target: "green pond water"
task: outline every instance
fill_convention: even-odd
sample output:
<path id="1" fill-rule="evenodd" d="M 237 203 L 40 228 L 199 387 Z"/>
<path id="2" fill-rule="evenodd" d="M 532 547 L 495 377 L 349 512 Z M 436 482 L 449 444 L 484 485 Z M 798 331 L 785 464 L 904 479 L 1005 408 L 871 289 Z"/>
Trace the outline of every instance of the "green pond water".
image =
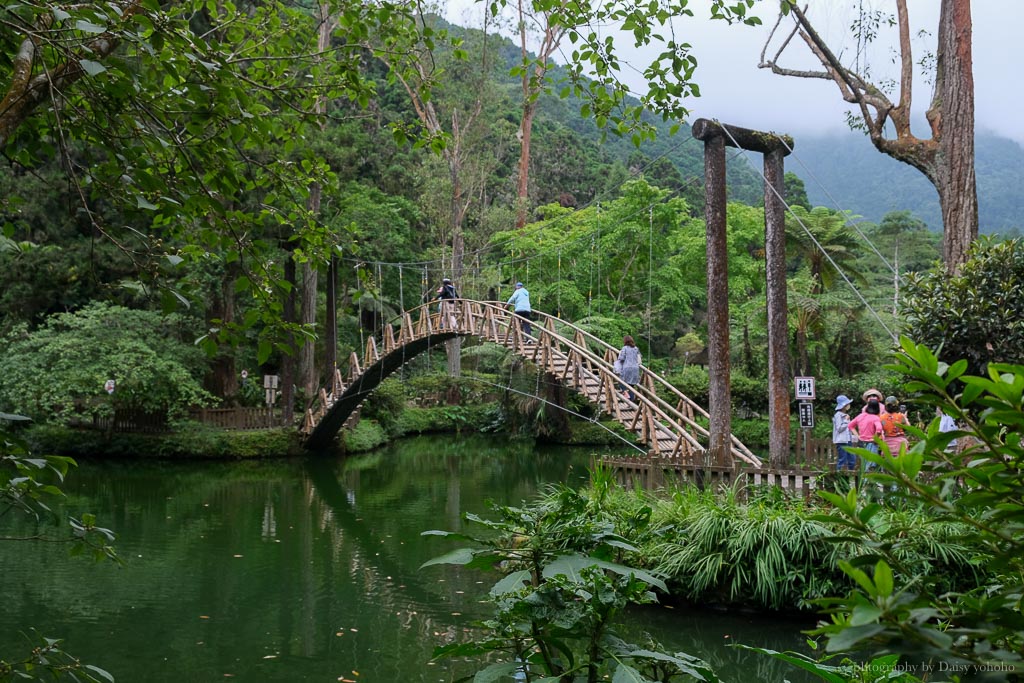
<path id="1" fill-rule="evenodd" d="M 22 649 L 26 627 L 65 639 L 65 649 L 112 673 L 118 682 L 353 681 L 365 682 L 452 681 L 471 670 L 465 661 L 430 661 L 435 646 L 466 638 L 474 622 L 490 613 L 481 600 L 497 577 L 457 567 L 419 565 L 455 547 L 450 541 L 420 534 L 429 529 L 459 530 L 464 512 L 488 515 L 487 501 L 517 505 L 550 483 L 584 484 L 591 450 L 539 447 L 502 438 L 443 436 L 411 438 L 368 455 L 337 459 L 280 460 L 251 462 L 82 461 L 66 482 L 68 513 L 92 512 L 119 535 L 116 544 L 124 566 L 70 557 L 60 544 L 19 542 L 0 544 L 0 658 Z M 681 650 L 707 659 L 725 681 L 803 681 L 800 671 L 727 645 L 738 642 L 782 650 L 803 648 L 800 630 L 812 624 L 776 618 L 654 606 L 626 614 L 624 629 L 633 636 L 647 630 L 671 650 Z M 0 520 L 0 535 L 29 535 L 35 526 L 11 512 Z"/>

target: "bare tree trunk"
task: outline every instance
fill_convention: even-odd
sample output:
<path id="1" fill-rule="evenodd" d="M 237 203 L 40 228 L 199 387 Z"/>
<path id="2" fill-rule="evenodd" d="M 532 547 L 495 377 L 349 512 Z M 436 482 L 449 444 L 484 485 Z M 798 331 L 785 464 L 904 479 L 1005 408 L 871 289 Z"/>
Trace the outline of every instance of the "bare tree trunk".
<path id="1" fill-rule="evenodd" d="M 769 451 L 770 462 L 777 467 L 784 467 L 788 464 L 790 452 L 789 437 L 790 408 L 789 399 L 789 377 L 787 370 L 789 364 L 787 295 L 786 290 L 785 216 L 786 208 L 782 198 L 784 191 L 784 165 L 782 152 L 777 150 L 764 155 L 765 186 L 766 256 L 766 301 L 768 328 Z"/>
<path id="2" fill-rule="evenodd" d="M 466 211 L 469 205 L 463 201 L 463 190 L 461 178 L 462 168 L 461 159 L 454 159 L 449 162 L 449 167 L 452 174 L 452 276 L 453 282 L 458 283 L 460 296 L 462 292 L 462 276 L 465 271 L 466 241 L 462 228 L 465 221 Z M 443 348 L 447 354 L 447 371 L 450 377 L 462 377 L 462 337 L 457 337 L 446 342 Z M 456 403 L 457 397 L 449 396 L 449 403 Z"/>
<path id="3" fill-rule="evenodd" d="M 519 133 L 521 150 L 518 168 L 516 217 L 516 228 L 521 230 L 526 225 L 528 202 L 529 202 L 528 189 L 530 154 L 530 148 L 532 133 L 532 124 L 536 109 L 536 105 L 528 100 L 523 105 L 522 119 Z"/>
<path id="4" fill-rule="evenodd" d="M 955 274 L 966 260 L 969 246 L 978 236 L 978 211 L 974 151 L 974 97 L 971 0 L 942 0 L 937 37 L 934 93 L 926 115 L 931 128 L 931 138 L 916 138 L 911 131 L 913 73 L 916 67 L 911 48 L 912 43 L 906 0 L 896 0 L 899 41 L 899 101 L 893 104 L 885 89 L 871 83 L 865 71 L 858 73 L 846 67 L 816 31 L 799 5 L 794 3 L 788 5 L 788 15 L 796 22 L 793 31 L 771 59 L 765 56 L 775 34 L 774 28 L 762 51 L 760 67 L 782 75 L 835 81 L 844 100 L 857 106 L 859 119 L 875 147 L 881 152 L 916 168 L 926 176 L 938 193 L 944 223 L 943 256 L 948 271 Z M 822 71 L 786 68 L 779 64 L 779 58 L 790 44 L 797 33 L 823 67 Z"/>

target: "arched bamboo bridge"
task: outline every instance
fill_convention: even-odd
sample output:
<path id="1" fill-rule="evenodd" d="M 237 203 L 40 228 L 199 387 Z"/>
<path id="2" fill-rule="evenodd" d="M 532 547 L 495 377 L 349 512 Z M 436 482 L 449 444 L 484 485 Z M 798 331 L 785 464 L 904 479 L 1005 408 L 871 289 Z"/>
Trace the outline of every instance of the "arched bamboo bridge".
<path id="1" fill-rule="evenodd" d="M 650 456 L 687 465 L 726 466 L 738 461 L 761 468 L 761 460 L 732 435 L 730 452 L 733 462 L 708 463 L 706 448 L 709 431 L 695 420 L 695 416 L 709 417 L 707 411 L 646 367 L 641 367 L 641 381 L 634 391 L 636 398 L 633 402 L 623 395 L 613 364 L 619 350 L 568 322 L 537 311 L 531 338 L 521 332 L 520 319 L 499 303 L 462 299 L 450 303 L 455 325 L 443 320 L 436 304 L 425 304 L 404 313 L 398 331 L 385 324 L 381 349 L 374 337 L 368 339 L 362 360 L 354 351 L 350 356 L 346 377 L 336 370 L 333 386 L 320 391 L 316 406 L 307 411 L 304 427 L 307 449 L 326 449 L 348 418 L 381 382 L 415 356 L 456 336 L 472 336 L 501 345 L 539 366 L 549 376 L 581 394 L 637 436 L 648 447 Z"/>

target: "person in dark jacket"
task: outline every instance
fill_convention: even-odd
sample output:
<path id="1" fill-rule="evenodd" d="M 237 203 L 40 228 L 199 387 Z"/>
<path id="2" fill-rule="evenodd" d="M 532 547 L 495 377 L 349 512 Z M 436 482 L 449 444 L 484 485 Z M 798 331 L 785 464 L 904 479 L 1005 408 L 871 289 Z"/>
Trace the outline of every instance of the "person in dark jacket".
<path id="1" fill-rule="evenodd" d="M 439 308 L 441 315 L 441 325 L 442 329 L 447 325 L 453 330 L 457 329 L 457 321 L 455 317 L 455 306 L 454 301 L 460 297 L 450 278 L 444 278 L 441 285 L 437 290 L 433 298 L 440 301 Z"/>

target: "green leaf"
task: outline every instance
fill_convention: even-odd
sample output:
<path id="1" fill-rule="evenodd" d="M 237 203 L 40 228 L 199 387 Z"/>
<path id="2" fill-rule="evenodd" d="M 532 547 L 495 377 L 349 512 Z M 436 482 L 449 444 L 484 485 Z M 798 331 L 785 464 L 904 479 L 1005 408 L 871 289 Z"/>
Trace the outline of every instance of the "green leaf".
<path id="1" fill-rule="evenodd" d="M 858 626 L 877 622 L 878 618 L 882 613 L 882 609 L 874 605 L 866 604 L 859 604 L 852 610 L 850 621 L 850 625 L 854 626 Z"/>
<path id="2" fill-rule="evenodd" d="M 473 679 L 474 683 L 494 683 L 501 680 L 507 676 L 512 676 L 522 665 L 515 662 L 497 662 L 476 673 Z"/>
<path id="3" fill-rule="evenodd" d="M 879 596 L 883 597 L 887 597 L 892 594 L 894 583 L 892 571 L 888 564 L 881 559 L 876 565 L 874 575 L 874 583 Z"/>
<path id="4" fill-rule="evenodd" d="M 82 59 L 78 62 L 86 73 L 91 76 L 95 76 L 106 71 L 106 67 L 101 63 L 91 60 Z"/>
<path id="5" fill-rule="evenodd" d="M 856 568 L 849 562 L 841 559 L 838 564 L 842 571 L 855 580 L 868 595 L 874 597 L 876 593 L 875 587 L 865 572 Z"/>
<path id="6" fill-rule="evenodd" d="M 84 32 L 97 34 L 105 32 L 108 29 L 104 26 L 99 25 L 83 20 L 79 20 L 75 22 L 75 28 L 80 31 Z"/>
<path id="7" fill-rule="evenodd" d="M 115 683 L 115 679 L 110 673 L 96 666 L 88 664 L 86 664 L 82 667 L 93 672 L 111 683 Z"/>
<path id="8" fill-rule="evenodd" d="M 646 571 L 581 555 L 568 555 L 558 557 L 544 568 L 543 577 L 548 578 L 561 574 L 576 582 L 582 581 L 581 572 L 590 567 L 597 567 L 624 576 L 633 576 L 638 579 L 667 592 L 667 587 L 661 579 Z"/>
<path id="9" fill-rule="evenodd" d="M 849 679 L 839 673 L 839 668 L 823 664 L 809 658 L 803 654 L 791 652 L 779 652 L 774 650 L 738 644 L 735 647 L 764 654 L 785 662 L 816 675 L 828 683 L 846 683 Z"/>
<path id="10" fill-rule="evenodd" d="M 611 683 L 648 683 L 648 679 L 640 674 L 637 670 L 621 662 L 616 670 Z"/>
<path id="11" fill-rule="evenodd" d="M 885 627 L 880 624 L 866 624 L 861 626 L 853 626 L 845 628 L 837 634 L 830 636 L 826 648 L 830 652 L 835 652 L 844 651 L 852 648 L 862 641 L 870 638 L 884 631 Z"/>
<path id="12" fill-rule="evenodd" d="M 524 584 L 530 583 L 531 579 L 531 572 L 525 570 L 521 570 L 512 573 L 506 576 L 496 583 L 491 589 L 489 594 L 494 597 L 498 597 L 505 594 L 521 589 Z"/>
<path id="13" fill-rule="evenodd" d="M 421 569 L 430 566 L 440 564 L 446 564 L 465 565 L 472 561 L 475 555 L 475 551 L 468 548 L 459 548 L 443 555 L 424 562 L 420 567 Z"/>

